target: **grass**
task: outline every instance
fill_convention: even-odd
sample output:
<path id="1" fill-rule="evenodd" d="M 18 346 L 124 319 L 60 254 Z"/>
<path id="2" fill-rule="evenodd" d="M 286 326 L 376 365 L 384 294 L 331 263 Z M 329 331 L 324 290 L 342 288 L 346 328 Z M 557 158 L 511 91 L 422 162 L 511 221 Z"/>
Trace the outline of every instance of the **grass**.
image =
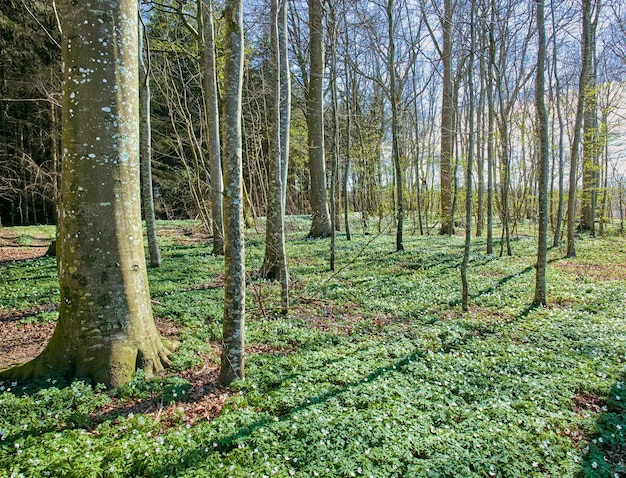
<path id="1" fill-rule="evenodd" d="M 125 401 L 155 395 L 181 409 L 194 404 L 181 400 L 190 384 L 176 375 L 205 361 L 216 363 L 222 310 L 222 258 L 211 256 L 209 243 L 186 243 L 171 235 L 162 237 L 164 267 L 149 271 L 155 316 L 170 320 L 178 327 L 182 346 L 174 360 L 172 374 L 145 383 L 140 375 L 128 387 L 108 392 L 77 381 L 67 385 L 60 377 L 41 384 L 2 384 L 0 395 L 0 476 L 87 476 L 336 477 L 363 476 L 386 477 L 626 477 L 624 361 L 626 346 L 626 241 L 620 237 L 578 241 L 578 258 L 565 260 L 563 248 L 549 250 L 548 308 L 533 308 L 535 238 L 523 236 L 513 242 L 514 257 L 486 256 L 484 239 L 474 239 L 469 274 L 471 309 L 461 314 L 459 269 L 463 238 L 405 236 L 405 252 L 393 253 L 393 236 L 357 236 L 350 242 L 339 236 L 337 273 L 328 272 L 328 240 L 306 241 L 307 222 L 301 217 L 288 220 L 288 252 L 293 283 L 291 314 L 281 318 L 279 291 L 275 284 L 250 280 L 248 287 L 247 341 L 250 345 L 246 381 L 235 382 L 218 417 L 188 425 L 181 413 L 164 422 L 150 414 L 103 414 L 111 400 Z M 24 310 L 59 299 L 54 260 L 45 258 L 4 265 L 0 279 L 0 312 Z M 247 239 L 247 270 L 257 271 L 262 263 L 263 237 L 252 232 Z M 50 311 L 23 320 L 50 321 Z"/>

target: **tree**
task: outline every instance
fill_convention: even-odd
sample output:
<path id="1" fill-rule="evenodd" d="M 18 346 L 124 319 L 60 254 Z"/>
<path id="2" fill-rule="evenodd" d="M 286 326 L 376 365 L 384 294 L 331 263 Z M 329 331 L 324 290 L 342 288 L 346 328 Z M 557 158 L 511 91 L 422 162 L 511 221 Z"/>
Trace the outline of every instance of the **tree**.
<path id="1" fill-rule="evenodd" d="M 595 227 L 597 203 L 597 195 L 599 183 L 599 138 L 597 108 L 597 91 L 596 78 L 597 74 L 596 57 L 596 29 L 601 2 L 598 1 L 589 23 L 587 44 L 590 64 L 585 82 L 585 106 L 583 116 L 583 159 L 582 163 L 583 169 L 581 200 L 581 218 L 579 229 L 595 236 Z"/>
<path id="2" fill-rule="evenodd" d="M 535 102 L 537 121 L 536 126 L 539 143 L 538 156 L 538 165 L 539 169 L 538 180 L 539 207 L 538 244 L 534 301 L 534 305 L 546 305 L 546 276 L 548 221 L 548 196 L 549 160 L 548 116 L 545 103 L 545 91 L 546 45 L 545 19 L 544 8 L 544 0 L 536 0 L 536 11 L 538 34 L 537 63 L 536 69 Z"/>
<path id="3" fill-rule="evenodd" d="M 269 168 L 270 180 L 269 185 L 267 210 L 265 254 L 261 274 L 266 278 L 275 280 L 279 279 L 281 283 L 282 308 L 284 313 L 288 312 L 289 302 L 289 276 L 287 264 L 285 245 L 285 225 L 286 189 L 289 154 L 289 140 L 291 97 L 291 83 L 289 66 L 288 49 L 287 10 L 286 6 L 287 0 L 271 0 L 271 35 L 274 77 L 273 81 L 274 105 L 274 119 L 272 127 L 272 151 Z"/>
<path id="4" fill-rule="evenodd" d="M 223 325 L 223 336 L 219 382 L 228 386 L 234 379 L 244 379 L 245 266 L 244 257 L 242 164 L 242 129 L 241 124 L 244 42 L 243 37 L 242 0 L 226 0 L 224 5 L 225 41 L 226 62 L 224 76 L 223 110 L 224 168 L 224 252 L 225 268 L 224 289 L 225 295 Z"/>
<path id="5" fill-rule="evenodd" d="M 441 193 L 441 226 L 438 234 L 454 235 L 454 228 L 452 206 L 452 193 L 453 183 L 451 163 L 453 157 L 455 118 L 455 106 L 456 100 L 454 96 L 452 63 L 453 57 L 452 49 L 453 11 L 453 5 L 452 0 L 444 0 L 444 11 L 441 20 L 441 25 L 443 34 L 442 39 L 441 59 L 443 66 L 443 89 L 442 98 L 441 131 L 440 171 Z"/>
<path id="6" fill-rule="evenodd" d="M 219 111 L 218 104 L 217 71 L 215 55 L 215 42 L 214 21 L 213 0 L 198 0 L 199 33 L 202 63 L 204 99 L 206 123 L 208 156 L 210 180 L 211 214 L 213 236 L 213 254 L 220 255 L 224 254 L 223 220 L 222 215 L 223 180 L 222 176 Z"/>
<path id="7" fill-rule="evenodd" d="M 585 104 L 588 82 L 593 66 L 593 50 L 592 43 L 595 37 L 593 16 L 593 5 L 597 0 L 583 0 L 582 7 L 582 46 L 581 44 L 582 62 L 578 90 L 578 100 L 571 148 L 570 161 L 570 169 L 567 218 L 568 222 L 567 231 L 567 247 L 566 258 L 576 257 L 574 232 L 575 232 L 576 198 L 578 171 L 578 160 L 581 141 L 581 132 L 585 109 Z"/>
<path id="8" fill-rule="evenodd" d="M 325 69 L 324 52 L 323 0 L 308 0 L 309 12 L 309 27 L 310 37 L 309 48 L 310 62 L 307 101 L 307 115 L 310 180 L 310 199 L 312 218 L 312 223 L 309 236 L 315 238 L 331 236 L 331 229 L 326 190 L 326 172 L 324 140 L 324 73 Z"/>
<path id="9" fill-rule="evenodd" d="M 138 35 L 139 41 L 139 51 L 140 85 L 139 93 L 140 101 L 140 143 L 142 202 L 147 234 L 151 267 L 161 267 L 162 259 L 157 236 L 154 203 L 152 176 L 151 124 L 150 105 L 151 92 L 149 79 L 150 73 L 150 63 L 149 59 L 150 51 L 145 28 L 141 22 Z"/>
<path id="10" fill-rule="evenodd" d="M 104 0 L 98 4 L 74 3 L 67 0 L 63 2 L 63 44 L 64 80 L 62 140 L 63 153 L 61 193 L 57 236 L 59 281 L 61 294 L 58 325 L 43 352 L 32 361 L 1 373 L 2 377 L 36 378 L 60 371 L 69 377 L 85 377 L 114 388 L 129 381 L 137 367 L 142 367 L 148 376 L 163 369 L 171 349 L 159 335 L 152 316 L 144 255 L 140 214 L 137 3 L 132 0 Z"/>
<path id="11" fill-rule="evenodd" d="M 467 278 L 467 270 L 469 261 L 471 240 L 472 198 L 472 173 L 474 158 L 475 139 L 474 116 L 475 107 L 474 102 L 473 77 L 474 60 L 476 43 L 475 24 L 475 16 L 476 9 L 475 2 L 472 2 L 470 12 L 470 45 L 467 83 L 468 81 L 468 99 L 469 103 L 468 122 L 468 132 L 469 136 L 468 153 L 466 175 L 466 207 L 465 230 L 464 253 L 460 269 L 462 284 L 462 311 L 468 311 L 469 293 L 469 286 Z"/>

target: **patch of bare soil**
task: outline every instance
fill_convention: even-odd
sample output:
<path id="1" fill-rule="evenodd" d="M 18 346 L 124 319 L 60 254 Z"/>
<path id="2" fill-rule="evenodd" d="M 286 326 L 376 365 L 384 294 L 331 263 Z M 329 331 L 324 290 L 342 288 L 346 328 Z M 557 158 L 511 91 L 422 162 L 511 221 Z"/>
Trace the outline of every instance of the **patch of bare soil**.
<path id="1" fill-rule="evenodd" d="M 0 326 L 0 369 L 6 368 L 12 365 L 26 362 L 35 357 L 40 353 L 51 336 L 56 324 L 52 323 L 40 324 L 27 324 L 15 322 L 2 322 Z"/>
<path id="2" fill-rule="evenodd" d="M 45 255 L 51 242 L 47 236 L 34 236 L 31 238 L 30 245 L 26 245 L 18 243 L 18 235 L 12 232 L 4 231 L 0 237 L 0 265 L 10 262 L 41 257 Z"/>
<path id="3" fill-rule="evenodd" d="M 592 393 L 580 393 L 574 397 L 572 410 L 580 415 L 584 415 L 589 412 L 596 413 L 607 412 L 607 407 L 606 402 L 598 396 Z"/>
<path id="4" fill-rule="evenodd" d="M 203 420 L 210 420 L 219 415 L 226 400 L 231 394 L 221 387 L 218 382 L 219 366 L 207 356 L 202 356 L 202 365 L 185 371 L 178 375 L 191 382 L 191 388 L 188 393 L 186 400 L 173 403 L 164 403 L 160 397 L 145 399 L 114 399 L 99 410 L 93 418 L 97 423 L 107 420 L 115 421 L 118 417 L 124 417 L 134 414 L 146 414 L 151 416 L 154 421 L 159 422 L 165 427 L 182 423 L 192 425 Z"/>
<path id="5" fill-rule="evenodd" d="M 626 280 L 626 263 L 619 263 L 597 264 L 567 260 L 558 262 L 552 265 L 559 269 L 576 275 L 580 277 L 590 277 L 600 281 L 609 281 Z"/>

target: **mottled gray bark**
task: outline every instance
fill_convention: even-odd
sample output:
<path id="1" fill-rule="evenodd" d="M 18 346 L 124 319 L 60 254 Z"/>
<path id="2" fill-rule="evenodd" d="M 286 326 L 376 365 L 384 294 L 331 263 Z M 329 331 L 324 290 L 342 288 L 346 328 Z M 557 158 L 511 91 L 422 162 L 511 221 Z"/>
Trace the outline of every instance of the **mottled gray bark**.
<path id="1" fill-rule="evenodd" d="M 314 238 L 325 237 L 331 235 L 331 228 L 326 189 L 326 172 L 324 140 L 324 73 L 325 69 L 324 50 L 323 0 L 308 0 L 310 40 L 309 45 L 310 62 L 309 89 L 307 95 L 307 120 L 309 155 L 310 185 L 310 199 L 312 218 L 312 223 L 309 236 Z"/>
<path id="2" fill-rule="evenodd" d="M 241 123 L 244 43 L 241 0 L 226 0 L 223 14 L 225 31 L 225 55 L 226 59 L 224 78 L 223 111 L 224 167 L 224 222 L 225 296 L 223 326 L 223 339 L 219 380 L 224 385 L 229 385 L 234 379 L 244 379 L 245 272 L 243 212 L 244 206 L 242 180 L 242 130 Z"/>
<path id="3" fill-rule="evenodd" d="M 137 2 L 132 0 L 104 0 L 96 4 L 67 1 L 63 1 L 63 58 L 64 68 L 62 146 L 62 179 L 57 236 L 58 250 L 58 270 L 61 294 L 58 325 L 41 355 L 31 362 L 2 373 L 3 377 L 33 378 L 60 371 L 69 377 L 85 377 L 112 387 L 128 382 L 138 366 L 149 375 L 163 369 L 169 352 L 156 329 L 151 312 L 143 244 L 140 209 L 139 151 L 138 45 Z"/>

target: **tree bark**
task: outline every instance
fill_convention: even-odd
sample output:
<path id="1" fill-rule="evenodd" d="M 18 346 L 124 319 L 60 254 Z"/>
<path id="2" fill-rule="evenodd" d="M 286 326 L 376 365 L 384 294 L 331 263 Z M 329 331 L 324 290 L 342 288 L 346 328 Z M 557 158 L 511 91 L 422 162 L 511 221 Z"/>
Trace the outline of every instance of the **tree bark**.
<path id="1" fill-rule="evenodd" d="M 308 0 L 309 16 L 310 42 L 309 46 L 310 62 L 309 88 L 307 96 L 307 121 L 309 154 L 310 186 L 310 198 L 312 221 L 309 237 L 316 238 L 331 236 L 331 228 L 326 189 L 326 172 L 324 140 L 324 72 L 325 68 L 324 51 L 323 0 Z"/>
<path id="2" fill-rule="evenodd" d="M 392 141 L 392 158 L 395 171 L 396 191 L 396 216 L 397 220 L 396 237 L 396 252 L 404 251 L 403 240 L 403 232 L 404 210 L 403 188 L 404 182 L 403 178 L 399 146 L 399 134 L 400 126 L 399 122 L 398 103 L 399 99 L 397 83 L 396 67 L 395 63 L 396 59 L 394 31 L 393 0 L 387 0 L 386 10 L 388 25 L 388 40 L 389 42 L 387 60 L 387 66 L 389 77 L 389 97 L 391 105 L 392 121 L 391 127 Z"/>
<path id="3" fill-rule="evenodd" d="M 140 207 L 139 154 L 138 42 L 137 3 L 131 0 L 103 0 L 96 5 L 66 0 L 63 4 L 63 43 L 64 81 L 62 139 L 62 179 L 57 237 L 60 304 L 58 325 L 41 355 L 32 361 L 1 373 L 2 377 L 36 378 L 60 371 L 69 377 L 85 377 L 115 388 L 129 381 L 137 367 L 143 368 L 148 376 L 163 369 L 168 362 L 169 351 L 156 329 L 151 312 L 143 244 Z"/>
<path id="4" fill-rule="evenodd" d="M 537 64 L 536 70 L 535 101 L 537 120 L 536 125 L 539 142 L 538 155 L 538 204 L 539 208 L 538 241 L 535 288 L 533 305 L 546 305 L 546 275 L 547 253 L 548 223 L 549 219 L 548 210 L 549 153 L 548 116 L 544 98 L 545 94 L 546 43 L 546 37 L 544 11 L 544 0 L 536 0 L 536 11 L 538 35 Z"/>
<path id="5" fill-rule="evenodd" d="M 285 225 L 286 187 L 289 150 L 289 135 L 291 100 L 291 84 L 289 66 L 287 36 L 287 15 L 286 0 L 272 0 L 271 8 L 272 36 L 272 59 L 274 71 L 274 95 L 272 148 L 269 167 L 269 187 L 267 209 L 265 255 L 261 271 L 262 276 L 271 280 L 280 280 L 281 286 L 282 308 L 283 313 L 287 313 L 289 306 L 289 277 L 286 257 L 285 242 Z"/>
<path id="6" fill-rule="evenodd" d="M 585 108 L 585 99 L 587 88 L 587 83 L 592 67 L 592 41 L 594 37 L 592 30 L 592 3 L 596 0 L 583 0 L 582 5 L 582 28 L 583 32 L 582 45 L 582 62 L 578 92 L 578 99 L 570 158 L 570 170 L 568 200 L 568 209 L 567 216 L 568 220 L 567 233 L 567 249 L 566 258 L 576 257 L 575 244 L 575 226 L 577 186 L 578 162 L 581 140 L 581 132 Z"/>
<path id="7" fill-rule="evenodd" d="M 443 65 L 443 84 L 441 126 L 440 176 L 441 192 L 441 225 L 439 235 L 454 235 L 454 227 L 452 215 L 452 200 L 453 188 L 452 167 L 451 163 L 453 154 L 454 140 L 454 115 L 455 111 L 453 94 L 452 61 L 452 26 L 453 9 L 452 0 L 444 0 L 444 12 L 441 22 L 443 34 L 442 39 L 443 45 L 441 58 Z"/>
<path id="8" fill-rule="evenodd" d="M 471 239 L 472 197 L 472 172 L 474 157 L 475 140 L 474 115 L 474 109 L 473 70 L 475 42 L 475 2 L 471 2 L 470 23 L 471 34 L 468 71 L 468 94 L 469 98 L 468 127 L 469 138 L 466 177 L 466 199 L 465 236 L 463 257 L 460 269 L 462 285 L 462 309 L 464 312 L 468 311 L 469 295 L 469 286 L 467 278 L 467 270 L 469 262 Z"/>
<path id="9" fill-rule="evenodd" d="M 215 41 L 213 0 L 199 0 L 200 4 L 199 8 L 201 47 L 201 54 L 203 73 L 203 82 L 206 123 L 207 144 L 209 164 L 211 212 L 213 236 L 213 246 L 212 255 L 224 255 L 223 208 L 223 183 L 221 157 L 220 130 L 220 124 L 218 102 L 217 71 L 215 55 Z"/>
<path id="10" fill-rule="evenodd" d="M 580 231 L 590 232 L 591 237 L 595 235 L 596 210 L 597 206 L 597 195 L 599 183 L 599 151 L 597 105 L 596 76 L 596 22 L 590 18 L 587 32 L 588 38 L 586 42 L 590 62 L 585 83 L 585 104 L 583 116 L 583 156 L 582 165 L 583 169 L 581 199 L 581 218 L 579 227 Z M 600 7 L 599 0 L 596 4 L 596 16 Z"/>
<path id="11" fill-rule="evenodd" d="M 143 24 L 140 24 L 140 30 L 138 34 L 139 44 L 140 90 L 139 88 L 140 104 L 140 151 L 141 163 L 140 167 L 141 175 L 142 201 L 147 235 L 150 260 L 150 266 L 156 268 L 161 267 L 162 262 L 156 227 L 156 221 L 155 217 L 151 158 L 152 160 L 151 137 L 151 111 L 150 107 L 151 95 L 149 78 L 150 72 L 150 53 Z"/>
<path id="12" fill-rule="evenodd" d="M 244 257 L 244 249 L 242 163 L 242 130 L 241 125 L 244 41 L 243 37 L 242 0 L 226 0 L 224 9 L 226 62 L 225 67 L 223 104 L 224 110 L 223 132 L 224 144 L 224 254 L 225 258 L 223 339 L 219 380 L 222 385 L 229 385 L 234 379 L 244 379 L 245 266 Z"/>

